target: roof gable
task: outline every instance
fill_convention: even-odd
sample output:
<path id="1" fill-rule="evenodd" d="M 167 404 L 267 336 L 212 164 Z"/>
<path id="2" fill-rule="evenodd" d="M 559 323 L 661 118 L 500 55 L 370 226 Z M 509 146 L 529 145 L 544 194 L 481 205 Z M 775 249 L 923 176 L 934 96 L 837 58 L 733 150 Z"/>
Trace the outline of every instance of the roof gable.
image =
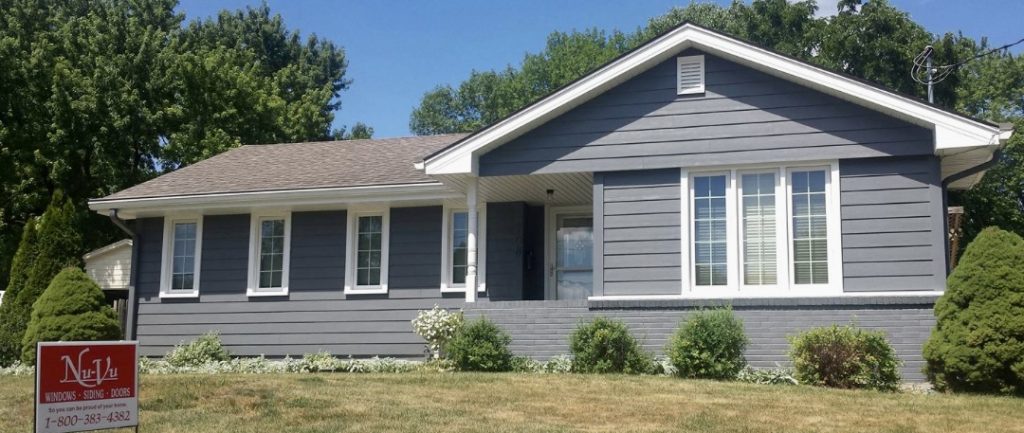
<path id="1" fill-rule="evenodd" d="M 866 82 L 832 72 L 696 25 L 686 23 L 623 55 L 586 76 L 556 91 L 535 103 L 429 156 L 422 165 L 427 175 L 464 174 L 478 174 L 479 156 L 524 134 L 613 88 L 691 47 L 722 58 L 898 118 L 934 131 L 936 153 L 957 149 L 997 146 L 1009 136 L 996 126 L 947 111 L 911 97 L 901 95 Z"/>

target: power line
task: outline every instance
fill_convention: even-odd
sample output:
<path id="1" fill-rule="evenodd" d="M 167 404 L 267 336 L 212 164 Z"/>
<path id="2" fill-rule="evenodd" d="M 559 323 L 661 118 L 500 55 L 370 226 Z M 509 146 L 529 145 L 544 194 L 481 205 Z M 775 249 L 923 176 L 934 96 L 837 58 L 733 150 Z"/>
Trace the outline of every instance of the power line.
<path id="1" fill-rule="evenodd" d="M 928 90 L 928 101 L 933 103 L 933 85 L 942 81 L 962 66 L 974 60 L 999 52 L 1001 52 L 1019 44 L 1024 43 L 1024 37 L 1014 42 L 997 47 L 949 65 L 932 66 L 932 57 L 934 50 L 931 45 L 925 47 L 925 49 L 914 58 L 912 68 L 910 72 L 912 79 L 919 84 L 926 85 Z"/>

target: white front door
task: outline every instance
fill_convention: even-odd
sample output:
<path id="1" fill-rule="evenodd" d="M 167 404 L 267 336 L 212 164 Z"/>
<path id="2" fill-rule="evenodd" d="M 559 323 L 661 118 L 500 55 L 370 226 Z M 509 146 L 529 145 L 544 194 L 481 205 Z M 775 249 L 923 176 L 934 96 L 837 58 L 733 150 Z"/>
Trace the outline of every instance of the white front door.
<path id="1" fill-rule="evenodd" d="M 586 299 L 593 294 L 593 219 L 591 213 L 554 213 L 554 261 L 550 264 L 549 271 L 550 284 L 554 287 L 555 298 L 560 300 L 577 299 Z"/>

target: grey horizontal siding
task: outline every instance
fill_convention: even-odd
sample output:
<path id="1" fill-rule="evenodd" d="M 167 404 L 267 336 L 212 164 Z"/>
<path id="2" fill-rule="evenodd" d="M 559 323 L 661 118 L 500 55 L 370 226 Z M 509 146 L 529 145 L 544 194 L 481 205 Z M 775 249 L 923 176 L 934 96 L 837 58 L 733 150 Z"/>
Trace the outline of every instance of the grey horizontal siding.
<path id="1" fill-rule="evenodd" d="M 536 173 L 591 172 L 713 165 L 931 154 L 932 133 L 928 130 L 839 99 L 722 59 L 706 54 L 706 92 L 701 95 L 675 95 L 675 58 L 668 60 L 481 157 L 480 169 L 481 175 L 514 175 Z M 695 49 L 685 54 L 699 54 Z"/>
<path id="2" fill-rule="evenodd" d="M 662 169 L 621 172 L 606 172 L 595 175 L 595 194 L 600 194 L 600 200 L 595 200 L 595 215 L 602 215 L 599 227 L 595 218 L 595 228 L 602 233 L 600 240 L 594 238 L 600 248 L 594 252 L 600 256 L 602 267 L 595 264 L 604 294 L 610 296 L 633 295 L 656 295 L 679 294 L 681 290 L 680 239 L 680 190 L 678 169 Z"/>
<path id="3" fill-rule="evenodd" d="M 930 298 L 917 304 L 891 305 L 845 303 L 841 305 L 767 306 L 734 306 L 733 310 L 744 323 L 745 332 L 750 341 L 745 354 L 748 363 L 755 368 L 772 368 L 789 365 L 787 338 L 814 327 L 853 324 L 864 328 L 883 331 L 904 363 L 901 371 L 905 380 L 922 381 L 922 347 L 935 323 Z M 586 302 L 497 302 L 466 305 L 467 317 L 486 316 L 512 335 L 512 350 L 518 354 L 543 360 L 558 355 L 568 354 L 568 337 L 579 323 L 601 316 L 623 320 L 648 351 L 661 355 L 667 341 L 683 321 L 699 307 L 676 307 L 603 309 L 589 308 Z"/>
<path id="4" fill-rule="evenodd" d="M 487 219 L 486 284 L 488 297 L 497 300 L 522 300 L 524 295 L 524 223 L 526 204 L 518 201 L 508 203 L 487 203 Z"/>
<path id="5" fill-rule="evenodd" d="M 843 256 L 844 290 L 850 292 L 944 290 L 946 272 L 944 211 L 938 158 L 933 156 L 840 160 L 841 213 Z"/>
<path id="6" fill-rule="evenodd" d="M 277 356 L 296 355 L 324 350 L 340 356 L 374 356 L 418 357 L 423 355 L 424 344 L 412 331 L 410 322 L 418 312 L 438 304 L 446 308 L 462 305 L 461 299 L 444 299 L 440 294 L 441 207 L 395 208 L 391 210 L 389 293 L 385 295 L 363 295 L 346 297 L 343 293 L 345 250 L 346 215 L 344 211 L 293 213 L 289 296 L 251 298 L 246 296 L 250 216 L 246 214 L 204 217 L 200 294 L 198 299 L 159 299 L 160 250 L 162 246 L 162 219 L 139 219 L 139 257 L 137 332 L 142 356 L 161 356 L 178 343 L 193 339 L 204 332 L 217 331 L 232 354 Z"/>

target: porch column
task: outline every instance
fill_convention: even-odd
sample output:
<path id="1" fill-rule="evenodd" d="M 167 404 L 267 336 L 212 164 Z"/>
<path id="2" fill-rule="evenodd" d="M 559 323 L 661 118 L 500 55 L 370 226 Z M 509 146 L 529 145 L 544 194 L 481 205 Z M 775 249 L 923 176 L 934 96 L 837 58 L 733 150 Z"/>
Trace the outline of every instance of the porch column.
<path id="1" fill-rule="evenodd" d="M 477 210 L 478 202 L 478 178 L 474 176 L 469 179 L 466 192 L 467 196 L 467 226 L 468 231 L 467 236 L 467 272 L 465 284 L 466 289 L 465 298 L 465 302 L 476 302 L 477 298 L 477 246 L 478 214 Z"/>

